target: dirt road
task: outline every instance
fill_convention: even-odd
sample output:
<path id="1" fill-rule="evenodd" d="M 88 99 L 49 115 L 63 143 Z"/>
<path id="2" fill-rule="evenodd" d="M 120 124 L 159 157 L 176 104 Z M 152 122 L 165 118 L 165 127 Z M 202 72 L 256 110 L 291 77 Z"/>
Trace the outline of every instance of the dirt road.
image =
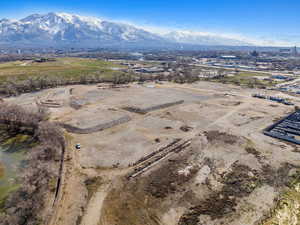
<path id="1" fill-rule="evenodd" d="M 97 225 L 100 219 L 101 215 L 101 211 L 104 200 L 108 192 L 110 185 L 110 183 L 106 183 L 108 184 L 101 185 L 97 191 L 93 196 L 89 202 L 87 208 L 86 207 L 86 212 L 82 219 L 81 225 Z"/>

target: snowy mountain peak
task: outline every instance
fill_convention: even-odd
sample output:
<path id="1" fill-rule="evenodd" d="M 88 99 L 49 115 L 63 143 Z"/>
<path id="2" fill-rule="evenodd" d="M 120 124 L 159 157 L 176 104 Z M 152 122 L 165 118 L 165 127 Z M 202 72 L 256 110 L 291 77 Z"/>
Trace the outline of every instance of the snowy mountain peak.
<path id="1" fill-rule="evenodd" d="M 60 17 L 65 19 L 65 21 L 67 21 L 71 23 L 73 23 L 79 20 L 83 21 L 87 23 L 94 24 L 98 24 L 102 22 L 103 21 L 99 19 L 99 18 L 83 16 L 76 15 L 72 14 L 64 13 L 53 13 L 58 17 Z"/>
<path id="2" fill-rule="evenodd" d="M 66 46 L 73 47 L 106 47 L 111 46 L 118 47 L 135 46 L 146 47 L 148 46 L 157 47 L 169 45 L 176 45 L 180 43 L 198 45 L 245 45 L 245 42 L 234 39 L 206 33 L 183 31 L 176 31 L 161 35 L 141 29 L 131 25 L 104 20 L 92 17 L 81 16 L 73 14 L 63 13 L 57 13 L 52 12 L 45 14 L 33 14 L 21 20 L 10 20 L 4 19 L 0 20 L 0 45 L 13 46 L 21 46 L 41 47 L 58 46 L 62 47 Z"/>
<path id="3" fill-rule="evenodd" d="M 101 20 L 96 18 L 91 17 L 87 17 L 81 16 L 65 13 L 51 13 L 53 12 L 47 14 L 41 15 L 43 14 L 34 14 L 27 17 L 21 20 L 21 22 L 35 24 L 40 24 L 41 26 L 45 25 L 49 27 L 58 25 L 59 24 L 80 25 L 84 25 L 96 28 L 101 28 Z"/>
<path id="4" fill-rule="evenodd" d="M 123 45 L 137 43 L 135 44 L 146 45 L 149 43 L 159 43 L 164 40 L 159 36 L 133 26 L 109 21 L 105 21 L 97 18 L 82 16 L 65 13 L 54 13 L 52 12 L 47 14 L 33 14 L 25 18 L 18 21 L 2 20 L 0 22 L 0 43 L 8 45 L 15 44 L 20 45 L 24 44 L 28 45 L 43 46 L 66 46 L 99 47 L 113 45 Z"/>

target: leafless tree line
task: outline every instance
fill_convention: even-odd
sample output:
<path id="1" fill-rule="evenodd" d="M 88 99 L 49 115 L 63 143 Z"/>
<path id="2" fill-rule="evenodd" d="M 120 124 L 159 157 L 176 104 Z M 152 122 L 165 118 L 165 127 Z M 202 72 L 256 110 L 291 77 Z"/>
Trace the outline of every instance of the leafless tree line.
<path id="1" fill-rule="evenodd" d="M 161 74 L 152 75 L 146 74 L 140 74 L 137 79 L 137 81 L 141 82 L 150 81 L 165 81 L 183 84 L 186 83 L 192 83 L 200 80 L 198 76 L 190 73 L 191 72 L 178 72 L 174 71 L 167 75 Z"/>
<path id="2" fill-rule="evenodd" d="M 64 136 L 60 128 L 56 125 L 45 120 L 44 112 L 39 112 L 33 113 L 25 110 L 18 106 L 4 104 L 0 104 L 0 120 L 5 122 L 8 127 L 12 126 L 15 131 L 17 125 L 21 124 L 25 127 L 31 127 L 38 144 L 27 153 L 26 166 L 21 172 L 20 170 L 21 187 L 15 192 L 11 194 L 5 202 L 4 209 L 4 214 L 0 218 L 0 225 L 31 225 L 44 224 L 44 221 L 47 216 L 46 210 L 42 210 L 47 206 L 45 201 L 47 196 L 50 192 L 50 185 L 53 180 L 57 180 L 60 173 L 60 169 L 58 164 L 58 160 L 62 159 L 65 147 L 65 141 Z"/>
<path id="3" fill-rule="evenodd" d="M 100 70 L 99 73 L 91 74 L 84 74 L 77 77 L 75 76 L 70 77 L 62 76 L 46 76 L 30 77 L 24 80 L 12 77 L 7 80 L 0 85 L 0 95 L 9 96 L 15 96 L 19 95 L 23 93 L 28 93 L 37 91 L 45 89 L 68 85 L 85 84 L 94 84 L 98 83 L 109 82 L 115 84 L 123 84 L 128 83 L 134 81 L 134 77 L 129 74 L 121 73 L 123 74 L 115 74 L 111 76 L 104 76 Z"/>
<path id="4" fill-rule="evenodd" d="M 9 130 L 12 131 L 16 131 L 18 132 L 24 129 L 36 130 L 39 124 L 39 122 L 40 122 L 46 119 L 47 115 L 47 111 L 45 109 L 41 108 L 36 112 L 31 112 L 26 110 L 19 106 L 5 103 L 1 103 L 0 106 L 0 123 L 6 125 Z"/>
<path id="5" fill-rule="evenodd" d="M 162 74 L 157 74 L 153 75 L 147 74 L 138 74 L 134 75 L 129 73 L 116 73 L 110 76 L 105 76 L 104 71 L 99 71 L 93 74 L 83 74 L 79 76 L 38 76 L 30 77 L 26 79 L 21 79 L 18 77 L 11 77 L 5 81 L 0 84 L 0 95 L 9 96 L 15 96 L 19 95 L 23 93 L 29 93 L 45 89 L 68 85 L 85 84 L 89 84 L 104 83 L 106 82 L 116 84 L 126 84 L 135 81 L 154 81 L 158 80 L 163 81 L 170 81 L 178 83 L 191 83 L 199 80 L 199 77 L 195 74 L 193 74 L 191 69 L 187 66 L 180 64 L 181 68 L 174 67 L 174 71 L 166 76 Z"/>

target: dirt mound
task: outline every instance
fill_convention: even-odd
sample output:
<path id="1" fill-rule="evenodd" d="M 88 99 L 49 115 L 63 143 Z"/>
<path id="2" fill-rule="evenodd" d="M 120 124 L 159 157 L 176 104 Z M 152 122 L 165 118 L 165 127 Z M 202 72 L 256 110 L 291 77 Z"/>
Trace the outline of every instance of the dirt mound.
<path id="1" fill-rule="evenodd" d="M 181 125 L 180 130 L 184 132 L 188 132 L 192 130 L 194 128 L 186 125 L 183 126 L 182 127 Z"/>
<path id="2" fill-rule="evenodd" d="M 226 144 L 234 144 L 238 142 L 239 138 L 239 137 L 227 133 L 214 130 L 212 131 L 208 131 L 204 132 L 205 136 L 206 136 L 208 141 L 213 143 L 220 142 L 224 142 Z"/>
<path id="3" fill-rule="evenodd" d="M 230 106 L 228 107 L 233 106 L 238 106 L 244 102 L 238 101 L 227 101 L 223 103 L 220 105 L 226 106 Z"/>

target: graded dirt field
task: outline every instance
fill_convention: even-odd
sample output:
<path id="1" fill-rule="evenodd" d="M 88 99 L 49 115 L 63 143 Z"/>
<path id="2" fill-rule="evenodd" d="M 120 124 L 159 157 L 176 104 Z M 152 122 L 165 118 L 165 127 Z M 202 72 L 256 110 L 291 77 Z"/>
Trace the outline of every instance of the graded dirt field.
<path id="1" fill-rule="evenodd" d="M 300 164 L 299 147 L 282 141 L 265 136 L 262 132 L 265 128 L 294 110 L 294 106 L 290 106 L 250 97 L 254 93 L 262 93 L 262 91 L 209 82 L 180 85 L 171 83 L 138 85 L 132 83 L 129 88 L 101 89 L 96 85 L 80 85 L 48 90 L 4 100 L 26 106 L 34 105 L 33 100 L 50 100 L 50 102 L 61 102 L 60 107 L 49 107 L 50 119 L 60 124 L 69 124 L 81 130 L 118 120 L 126 115 L 130 120 L 105 129 L 85 134 L 80 134 L 70 131 L 65 133 L 69 139 L 68 155 L 63 182 L 63 188 L 52 219 L 49 225 L 186 225 L 217 225 L 221 224 L 244 225 L 261 224 L 268 225 L 281 220 L 283 224 L 299 224 L 299 214 L 296 209 L 300 203 L 285 196 L 296 196 L 300 189 L 292 188 L 291 183 L 297 184 Z M 154 106 L 162 107 L 144 114 L 128 111 L 125 107 L 148 108 Z M 282 193 L 289 202 L 291 210 L 286 210 L 283 216 L 278 200 Z M 283 95 L 279 92 L 264 90 L 263 95 Z M 181 104 L 163 107 L 167 103 L 183 101 Z M 74 148 L 78 142 L 81 146 L 80 151 Z M 295 218 L 292 222 L 286 218 Z M 295 104 L 299 104 L 298 100 L 294 99 Z"/>

